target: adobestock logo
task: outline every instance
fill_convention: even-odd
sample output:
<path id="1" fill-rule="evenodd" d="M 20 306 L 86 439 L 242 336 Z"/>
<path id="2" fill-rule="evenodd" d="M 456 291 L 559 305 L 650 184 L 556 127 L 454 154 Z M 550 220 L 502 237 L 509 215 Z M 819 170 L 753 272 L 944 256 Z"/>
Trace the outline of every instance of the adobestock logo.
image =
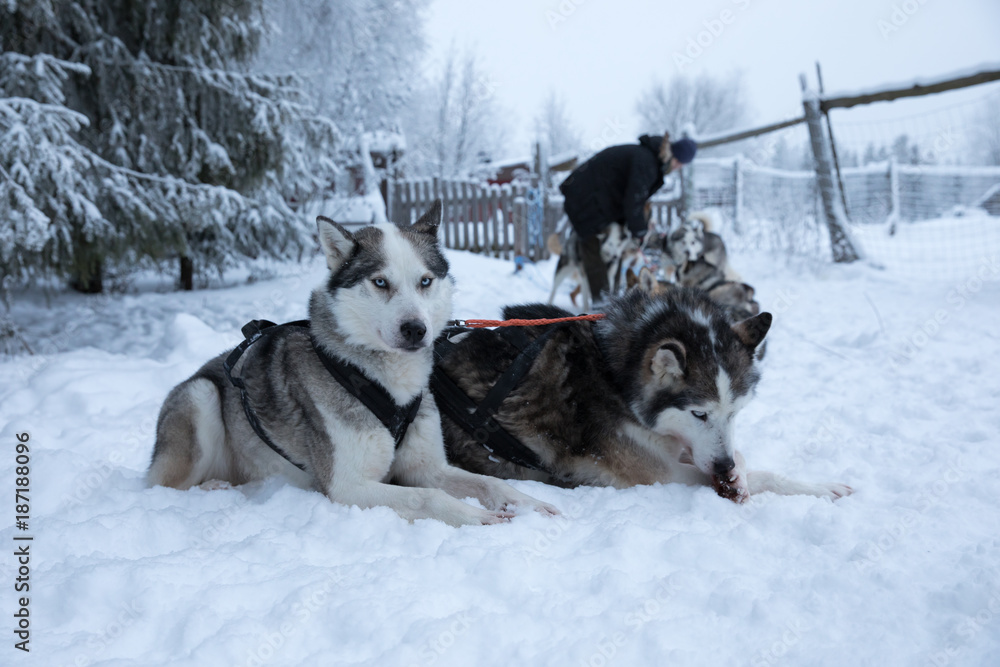
<path id="1" fill-rule="evenodd" d="M 913 17 L 928 0 L 905 0 L 904 2 L 892 5 L 892 11 L 888 19 L 878 19 L 877 26 L 884 40 L 888 40 L 890 34 L 897 32 Z"/>
<path id="2" fill-rule="evenodd" d="M 673 61 L 679 72 L 682 72 L 696 60 L 721 37 L 727 27 L 735 23 L 738 15 L 736 11 L 727 8 L 719 12 L 718 16 L 702 21 L 703 29 L 699 31 L 693 36 L 689 36 L 683 51 L 673 51 Z M 736 6 L 740 11 L 744 11 L 752 5 L 751 0 L 732 0 L 732 4 Z"/>

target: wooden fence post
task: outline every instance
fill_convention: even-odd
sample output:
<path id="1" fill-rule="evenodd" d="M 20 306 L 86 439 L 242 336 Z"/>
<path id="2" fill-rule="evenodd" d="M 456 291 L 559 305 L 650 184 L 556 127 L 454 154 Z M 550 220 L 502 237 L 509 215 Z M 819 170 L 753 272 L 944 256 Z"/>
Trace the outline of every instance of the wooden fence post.
<path id="1" fill-rule="evenodd" d="M 529 255 L 528 250 L 526 204 L 523 185 L 513 185 L 513 187 L 508 186 L 506 198 L 509 203 L 505 210 L 509 212 L 509 218 L 514 226 L 514 257 L 516 265 L 520 257 L 527 261 Z"/>
<path id="2" fill-rule="evenodd" d="M 819 96 L 807 88 L 805 74 L 799 76 L 803 94 L 803 103 L 806 121 L 809 131 L 816 173 L 816 182 L 821 195 L 823 212 L 830 235 L 832 253 L 834 261 L 848 263 L 858 260 L 861 256 L 852 240 L 846 224 L 846 217 L 836 194 L 831 155 L 827 137 L 823 130 Z"/>
<path id="3" fill-rule="evenodd" d="M 743 159 L 742 155 L 737 155 L 734 162 L 734 176 L 735 190 L 734 205 L 733 228 L 733 233 L 737 235 L 741 233 L 740 229 L 743 216 L 744 193 L 743 178 Z"/>
<path id="4" fill-rule="evenodd" d="M 510 259 L 507 232 L 507 221 L 505 217 L 501 223 L 500 216 L 499 205 L 499 186 L 495 185 L 489 185 L 485 198 L 488 213 L 492 219 L 494 234 L 503 252 L 503 259 Z"/>
<path id="5" fill-rule="evenodd" d="M 384 199 L 386 218 L 389 222 L 394 222 L 396 213 L 394 205 L 395 188 L 394 186 L 394 178 L 387 177 L 384 182 Z"/>

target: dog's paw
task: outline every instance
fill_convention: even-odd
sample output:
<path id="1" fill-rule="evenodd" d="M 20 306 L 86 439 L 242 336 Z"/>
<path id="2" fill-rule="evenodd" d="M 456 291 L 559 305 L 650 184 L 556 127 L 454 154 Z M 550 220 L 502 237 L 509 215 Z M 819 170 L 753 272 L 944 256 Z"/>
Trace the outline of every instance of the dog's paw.
<path id="1" fill-rule="evenodd" d="M 725 479 L 717 475 L 712 475 L 712 485 L 716 492 L 720 497 L 728 499 L 740 504 L 747 502 L 750 498 L 750 494 L 746 479 L 745 473 L 741 472 L 737 473 L 734 471 Z"/>
<path id="2" fill-rule="evenodd" d="M 490 490 L 483 502 L 488 508 L 513 511 L 515 507 L 529 507 L 543 515 L 557 516 L 562 514 L 556 507 L 521 492 L 503 482 L 496 484 L 498 480 L 486 479 L 490 486 Z"/>
<path id="3" fill-rule="evenodd" d="M 740 451 L 735 451 L 734 456 L 735 467 L 723 476 L 715 475 L 711 477 L 713 487 L 719 496 L 733 501 L 739 504 L 747 502 L 750 496 L 745 460 Z"/>
<path id="4" fill-rule="evenodd" d="M 547 503 L 541 502 L 537 502 L 534 506 L 534 510 L 538 512 L 547 516 L 560 516 L 561 512 L 554 506 Z"/>
<path id="5" fill-rule="evenodd" d="M 484 510 L 478 519 L 478 525 L 494 525 L 509 522 L 515 515 L 511 512 L 501 510 L 497 511 Z"/>
<path id="6" fill-rule="evenodd" d="M 554 506 L 512 489 L 509 490 L 514 492 L 506 498 L 502 505 L 503 509 L 510 509 L 518 506 L 531 508 L 535 511 L 548 516 L 557 516 L 562 513 Z"/>
<path id="7" fill-rule="evenodd" d="M 821 483 L 815 485 L 817 490 L 813 493 L 818 497 L 827 498 L 834 501 L 852 494 L 853 488 L 844 484 L 836 483 Z"/>
<path id="8" fill-rule="evenodd" d="M 518 500 L 507 503 L 503 508 L 508 509 L 520 506 L 526 506 L 531 507 L 534 511 L 547 516 L 560 516 L 561 512 L 554 506 L 544 502 L 533 499 L 529 497 L 527 500 Z"/>

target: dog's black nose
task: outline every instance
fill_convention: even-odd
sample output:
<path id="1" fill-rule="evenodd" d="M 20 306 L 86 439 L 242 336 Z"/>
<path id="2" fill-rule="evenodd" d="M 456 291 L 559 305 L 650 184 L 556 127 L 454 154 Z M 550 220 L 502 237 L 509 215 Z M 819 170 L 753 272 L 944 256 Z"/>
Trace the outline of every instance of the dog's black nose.
<path id="1" fill-rule="evenodd" d="M 403 323 L 400 328 L 401 333 L 405 341 L 412 346 L 420 342 L 424 337 L 426 333 L 426 327 L 421 321 L 411 320 Z"/>
<path id="2" fill-rule="evenodd" d="M 718 459 L 713 462 L 713 471 L 716 476 L 728 478 L 729 474 L 735 467 L 735 463 L 732 457 L 725 457 L 727 458 Z"/>

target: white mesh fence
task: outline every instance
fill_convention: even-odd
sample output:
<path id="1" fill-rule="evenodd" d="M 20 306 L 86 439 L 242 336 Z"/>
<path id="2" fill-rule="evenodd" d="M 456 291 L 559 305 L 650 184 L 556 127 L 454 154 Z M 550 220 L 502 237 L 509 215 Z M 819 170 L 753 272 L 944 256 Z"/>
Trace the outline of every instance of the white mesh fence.
<path id="1" fill-rule="evenodd" d="M 1000 256 L 1000 167 L 979 167 L 924 165 L 899 165 L 890 161 L 841 170 L 851 231 L 870 260 L 905 275 L 929 275 L 954 278 L 976 273 Z M 761 250 L 808 257 L 823 262 L 831 261 L 828 230 L 821 215 L 821 204 L 813 171 L 790 171 L 758 166 L 740 158 L 696 160 L 693 164 L 691 210 L 711 210 L 718 229 L 729 247 L 739 250 Z"/>

